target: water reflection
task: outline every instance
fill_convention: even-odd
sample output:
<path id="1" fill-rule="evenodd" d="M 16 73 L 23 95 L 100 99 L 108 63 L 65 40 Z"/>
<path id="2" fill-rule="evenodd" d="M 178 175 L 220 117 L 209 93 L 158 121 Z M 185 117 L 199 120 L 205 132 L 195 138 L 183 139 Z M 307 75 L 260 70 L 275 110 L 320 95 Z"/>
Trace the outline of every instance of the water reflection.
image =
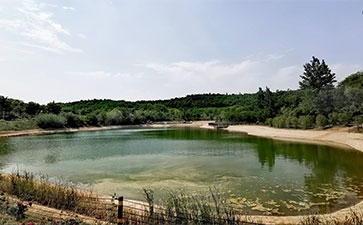
<path id="1" fill-rule="evenodd" d="M 8 172 L 18 165 L 23 169 L 35 172 L 40 172 L 54 176 L 62 176 L 71 180 L 91 184 L 106 193 L 121 189 L 130 196 L 137 198 L 141 188 L 146 185 L 162 192 L 166 186 L 171 189 L 183 187 L 198 192 L 203 188 L 218 186 L 222 191 L 225 198 L 245 206 L 245 212 L 265 214 L 299 214 L 313 211 L 328 212 L 353 204 L 361 199 L 363 179 L 362 168 L 363 153 L 356 151 L 343 150 L 328 146 L 289 142 L 253 137 L 239 133 L 194 129 L 131 129 L 125 130 L 86 132 L 29 137 L 19 137 L 0 141 L 0 167 L 2 171 Z"/>

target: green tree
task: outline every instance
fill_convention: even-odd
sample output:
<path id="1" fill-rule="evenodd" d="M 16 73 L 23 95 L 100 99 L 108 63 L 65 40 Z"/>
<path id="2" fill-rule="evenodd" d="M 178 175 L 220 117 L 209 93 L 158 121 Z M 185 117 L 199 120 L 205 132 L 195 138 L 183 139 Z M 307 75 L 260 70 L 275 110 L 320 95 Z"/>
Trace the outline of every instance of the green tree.
<path id="1" fill-rule="evenodd" d="M 328 66 L 323 59 L 322 62 L 317 58 L 313 56 L 311 61 L 309 62 L 311 63 L 306 63 L 304 66 L 304 71 L 303 75 L 299 76 L 303 79 L 299 83 L 301 89 L 312 89 L 314 90 L 329 89 L 334 87 L 334 82 L 336 82 L 334 73 L 332 73 Z"/>
<path id="2" fill-rule="evenodd" d="M 359 115 L 361 116 L 357 116 L 354 118 L 354 122 L 357 127 L 357 131 L 360 132 L 363 125 L 363 115 Z"/>
<path id="3" fill-rule="evenodd" d="M 328 125 L 328 119 L 323 115 L 319 114 L 316 118 L 316 126 L 319 128 L 323 128 Z"/>
<path id="4" fill-rule="evenodd" d="M 1 96 L 0 97 L 0 118 L 4 119 L 5 121 L 6 116 L 10 111 L 10 106 L 11 104 L 7 97 Z"/>
<path id="5" fill-rule="evenodd" d="M 53 102 L 48 103 L 46 107 L 47 112 L 49 113 L 58 114 L 60 113 L 62 109 L 60 105 L 56 104 L 53 100 Z"/>
<path id="6" fill-rule="evenodd" d="M 341 82 L 339 83 L 338 87 L 343 88 L 356 88 L 363 89 L 363 71 L 361 71 L 354 73 L 347 77 Z"/>
<path id="7" fill-rule="evenodd" d="M 313 127 L 314 123 L 313 117 L 309 116 L 300 116 L 299 118 L 299 122 L 300 126 L 304 129 L 308 129 Z"/>
<path id="8" fill-rule="evenodd" d="M 66 122 L 65 126 L 73 128 L 77 128 L 83 126 L 81 125 L 85 125 L 84 124 L 81 119 L 80 119 L 78 115 L 71 113 L 65 113 L 61 115 L 65 118 Z"/>
<path id="9" fill-rule="evenodd" d="M 35 115 L 39 113 L 41 109 L 41 108 L 40 104 L 33 102 L 29 102 L 26 106 L 25 112 L 30 115 Z"/>
<path id="10" fill-rule="evenodd" d="M 39 127 L 44 129 L 55 128 L 63 128 L 66 124 L 66 120 L 63 116 L 52 114 L 40 114 L 35 117 L 35 119 L 36 123 Z"/>

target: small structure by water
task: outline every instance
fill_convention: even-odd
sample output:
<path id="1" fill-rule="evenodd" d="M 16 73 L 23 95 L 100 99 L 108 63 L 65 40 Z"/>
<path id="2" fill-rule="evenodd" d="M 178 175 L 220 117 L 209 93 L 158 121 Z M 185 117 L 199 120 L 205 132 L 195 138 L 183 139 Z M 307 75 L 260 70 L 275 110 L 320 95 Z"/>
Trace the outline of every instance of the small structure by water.
<path id="1" fill-rule="evenodd" d="M 209 123 L 208 124 L 209 126 L 213 126 L 214 128 L 218 130 L 219 129 L 227 128 L 229 125 L 225 124 Z"/>

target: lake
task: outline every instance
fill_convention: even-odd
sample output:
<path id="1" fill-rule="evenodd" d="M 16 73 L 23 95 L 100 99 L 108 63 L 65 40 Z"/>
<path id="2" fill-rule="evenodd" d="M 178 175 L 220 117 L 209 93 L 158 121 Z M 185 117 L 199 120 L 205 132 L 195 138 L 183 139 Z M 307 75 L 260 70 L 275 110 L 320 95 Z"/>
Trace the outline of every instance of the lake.
<path id="1" fill-rule="evenodd" d="M 169 191 L 182 191 L 188 194 L 207 194 L 210 188 L 217 190 L 223 198 L 243 209 L 244 214 L 287 215 L 307 214 L 317 212 L 323 213 L 330 212 L 353 205 L 361 200 L 363 195 L 363 153 L 356 151 L 321 145 L 289 142 L 249 136 L 242 133 L 186 128 L 169 128 L 155 129 L 143 128 L 56 134 L 49 135 L 0 139 L 0 170 L 9 174 L 19 169 L 49 175 L 50 179 L 59 178 L 72 182 L 80 187 L 90 189 L 103 194 L 111 194 L 116 193 L 130 199 L 143 200 L 142 188 L 154 189 L 156 197 L 164 197 Z"/>

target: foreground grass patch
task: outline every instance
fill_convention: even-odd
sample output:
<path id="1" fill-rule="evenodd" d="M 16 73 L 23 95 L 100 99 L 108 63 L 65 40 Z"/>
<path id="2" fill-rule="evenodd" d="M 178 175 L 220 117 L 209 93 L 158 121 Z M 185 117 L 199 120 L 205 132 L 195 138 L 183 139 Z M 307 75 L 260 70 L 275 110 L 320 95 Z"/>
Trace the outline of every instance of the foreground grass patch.
<path id="1" fill-rule="evenodd" d="M 0 175 L 0 190 L 18 198 L 23 201 L 37 203 L 49 207 L 61 210 L 66 210 L 92 217 L 106 221 L 112 221 L 116 219 L 116 210 L 105 210 L 98 197 L 98 196 L 90 192 L 86 192 L 76 188 L 69 184 L 59 181 L 55 183 L 51 183 L 46 176 L 38 176 L 36 180 L 34 175 L 25 171 L 22 175 L 19 173 L 7 175 Z M 98 209 L 94 204 L 98 202 L 102 209 Z M 115 209 L 115 206 L 111 207 Z"/>

